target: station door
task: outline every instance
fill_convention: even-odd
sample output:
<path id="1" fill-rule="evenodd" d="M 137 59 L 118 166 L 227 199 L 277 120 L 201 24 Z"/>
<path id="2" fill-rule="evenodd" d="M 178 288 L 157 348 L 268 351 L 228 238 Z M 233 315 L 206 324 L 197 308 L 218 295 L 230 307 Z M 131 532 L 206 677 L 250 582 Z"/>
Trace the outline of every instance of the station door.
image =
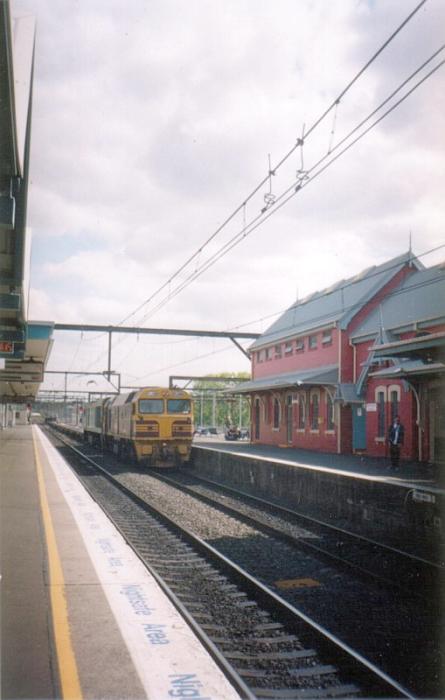
<path id="1" fill-rule="evenodd" d="M 366 411 L 364 405 L 353 405 L 353 438 L 352 442 L 353 450 L 366 450 Z"/>

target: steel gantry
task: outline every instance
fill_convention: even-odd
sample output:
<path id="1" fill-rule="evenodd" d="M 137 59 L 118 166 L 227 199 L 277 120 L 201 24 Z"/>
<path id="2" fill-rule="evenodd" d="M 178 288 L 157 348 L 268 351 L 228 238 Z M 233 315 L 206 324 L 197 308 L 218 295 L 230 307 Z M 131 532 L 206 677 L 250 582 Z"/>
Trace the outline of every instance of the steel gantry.
<path id="1" fill-rule="evenodd" d="M 237 339 L 255 339 L 259 337 L 260 333 L 232 331 L 197 330 L 189 329 L 153 328 L 103 325 L 95 324 L 86 324 L 54 323 L 54 330 L 65 331 L 90 332 L 108 333 L 108 360 L 107 369 L 103 374 L 109 378 L 113 373 L 111 366 L 112 344 L 112 333 L 123 333 L 141 335 L 145 334 L 160 335 L 170 335 L 200 337 L 229 338 L 239 350 L 250 360 L 249 353 L 241 346 Z"/>

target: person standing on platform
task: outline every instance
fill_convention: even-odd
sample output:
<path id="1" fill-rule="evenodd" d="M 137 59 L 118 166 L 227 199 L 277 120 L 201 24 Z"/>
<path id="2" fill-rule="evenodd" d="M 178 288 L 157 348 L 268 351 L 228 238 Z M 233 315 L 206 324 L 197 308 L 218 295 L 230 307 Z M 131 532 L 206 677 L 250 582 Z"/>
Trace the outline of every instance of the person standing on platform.
<path id="1" fill-rule="evenodd" d="M 397 415 L 394 420 L 393 424 L 389 428 L 388 433 L 388 437 L 390 448 L 391 469 L 397 470 L 399 466 L 400 455 L 401 447 L 404 441 L 404 428 L 400 421 L 400 417 Z"/>

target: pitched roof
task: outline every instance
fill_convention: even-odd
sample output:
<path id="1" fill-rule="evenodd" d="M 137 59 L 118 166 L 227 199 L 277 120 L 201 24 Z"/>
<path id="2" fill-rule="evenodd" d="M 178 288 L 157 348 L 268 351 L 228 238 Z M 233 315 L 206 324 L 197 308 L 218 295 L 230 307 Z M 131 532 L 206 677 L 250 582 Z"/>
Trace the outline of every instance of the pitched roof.
<path id="1" fill-rule="evenodd" d="M 445 319 L 445 263 L 433 267 L 417 271 L 403 280 L 397 288 L 387 295 L 378 308 L 373 311 L 354 331 L 351 338 L 358 338 L 375 334 L 383 327 L 387 331 L 407 327 L 415 323 L 419 325 L 422 321 L 431 323 L 435 320 Z"/>
<path id="2" fill-rule="evenodd" d="M 352 278 L 340 281 L 328 288 L 312 294 L 288 308 L 280 318 L 276 321 L 250 346 L 251 350 L 288 338 L 337 322 L 344 329 L 359 310 L 410 261 L 418 269 L 424 267 L 409 251 L 380 265 L 368 268 Z"/>

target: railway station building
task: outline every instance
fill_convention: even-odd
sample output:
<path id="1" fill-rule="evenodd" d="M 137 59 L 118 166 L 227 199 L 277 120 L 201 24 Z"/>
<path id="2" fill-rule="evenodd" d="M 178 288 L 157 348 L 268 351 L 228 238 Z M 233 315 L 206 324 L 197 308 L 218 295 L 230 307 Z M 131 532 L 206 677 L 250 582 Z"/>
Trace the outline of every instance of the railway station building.
<path id="1" fill-rule="evenodd" d="M 252 412 L 251 438 L 254 443 L 319 451 L 385 457 L 388 450 L 387 429 L 397 414 L 406 430 L 401 458 L 419 461 L 443 461 L 445 444 L 444 404 L 445 356 L 445 264 L 427 268 L 409 252 L 382 264 L 366 269 L 352 278 L 343 280 L 292 305 L 251 345 L 252 380 L 240 386 L 239 391 L 250 396 Z"/>

